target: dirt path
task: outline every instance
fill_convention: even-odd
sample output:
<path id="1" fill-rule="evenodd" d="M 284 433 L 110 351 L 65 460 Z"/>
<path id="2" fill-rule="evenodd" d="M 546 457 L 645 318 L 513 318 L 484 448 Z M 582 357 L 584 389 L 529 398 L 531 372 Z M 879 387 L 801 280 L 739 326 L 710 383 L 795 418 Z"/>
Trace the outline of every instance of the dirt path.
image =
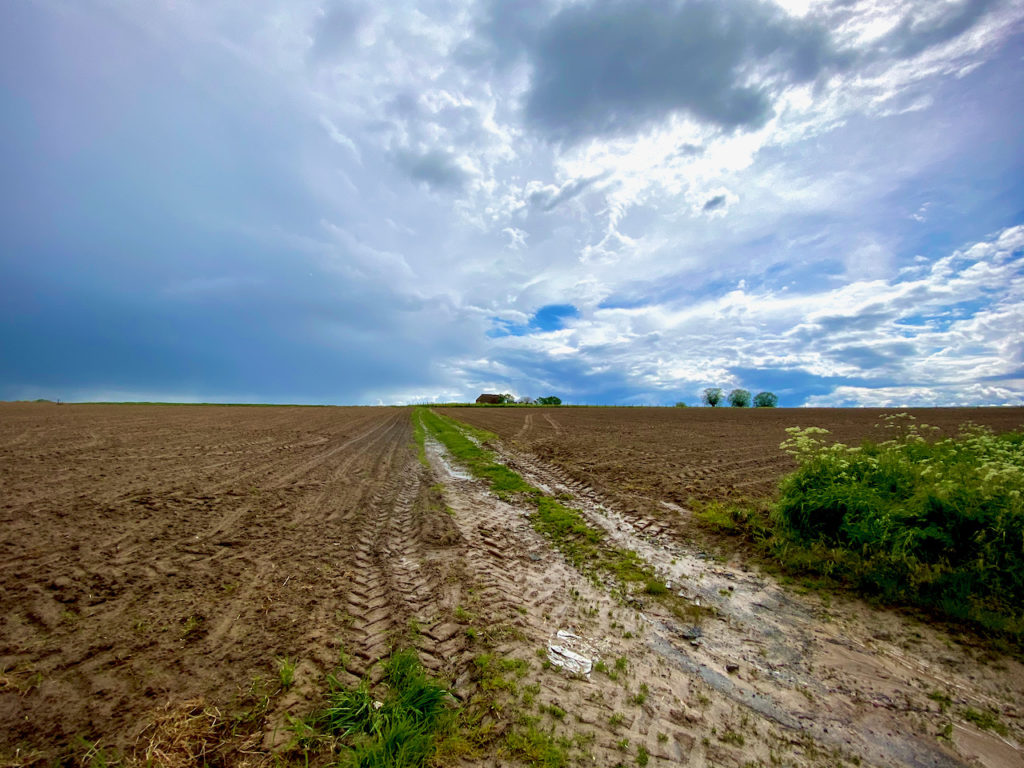
<path id="1" fill-rule="evenodd" d="M 587 749 L 602 765 L 638 759 L 641 745 L 654 764 L 719 765 L 782 765 L 1024 766 L 1021 694 L 1024 689 L 1024 666 L 1010 658 L 987 657 L 983 648 L 959 644 L 945 634 L 909 618 L 852 601 L 799 595 L 737 563 L 727 563 L 669 536 L 669 523 L 617 510 L 613 502 L 528 455 L 503 449 L 504 460 L 534 485 L 555 495 L 571 495 L 590 523 L 604 528 L 618 545 L 637 551 L 682 595 L 715 613 L 691 627 L 654 604 L 626 607 L 575 571 L 530 527 L 526 512 L 490 497 L 478 482 L 452 475 L 433 446 L 435 472 L 447 473 L 445 496 L 479 569 L 494 575 L 498 595 L 514 596 L 526 643 L 542 649 L 553 643 L 565 643 L 614 670 L 614 659 L 623 659 L 626 671 L 612 679 L 599 671 L 582 680 L 548 670 L 539 677 L 543 698 L 569 713 L 565 731 L 588 734 L 593 741 Z M 971 713 L 995 712 L 1004 734 L 978 727 Z M 555 636 L 560 629 L 577 637 L 566 641 Z M 665 514 L 686 514 L 677 508 Z"/>

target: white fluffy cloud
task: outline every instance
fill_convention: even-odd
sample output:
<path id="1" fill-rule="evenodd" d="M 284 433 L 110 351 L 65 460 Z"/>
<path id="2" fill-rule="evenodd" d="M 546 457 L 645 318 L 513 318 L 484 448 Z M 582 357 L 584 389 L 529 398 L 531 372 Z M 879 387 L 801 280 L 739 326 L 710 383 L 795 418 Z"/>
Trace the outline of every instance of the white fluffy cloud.
<path id="1" fill-rule="evenodd" d="M 210 339 L 237 339 L 236 319 L 251 312 L 282 345 L 282 378 L 272 396 L 303 400 L 329 397 L 317 375 L 326 359 L 339 371 L 335 400 L 366 402 L 465 397 L 482 388 L 531 394 L 555 390 L 599 402 L 667 402 L 711 384 L 788 389 L 788 403 L 884 403 L 891 399 L 1007 402 L 1020 393 L 1021 251 L 1019 125 L 1024 113 L 1019 57 L 1024 10 L 1016 3 L 846 0 L 592 0 L 520 4 L 489 0 L 426 0 L 412 4 L 331 0 L 129 3 L 51 1 L 19 10 L 0 37 L 13 113 L 32 116 L 0 158 L 15 170 L 1 183 L 21 202 L 0 220 L 6 254 L 29 242 L 36 256 L 2 262 L 9 283 L 39 281 L 56 308 L 70 249 L 52 233 L 75 231 L 75 245 L 95 255 L 93 273 L 117 282 L 123 297 L 81 293 L 79 303 L 103 302 L 132 317 L 136 295 L 161 297 L 170 313 L 204 311 L 203 324 L 231 329 Z M 95 211 L 76 219 L 48 201 L 47 173 L 61 180 L 69 201 L 108 199 L 111 187 L 140 208 L 114 237 Z M 6 387 L 20 392 L 46 377 L 28 355 Z M 195 370 L 217 355 L 197 341 L 171 344 Z M 537 323 L 536 313 L 550 304 L 576 308 L 556 328 Z M 210 376 L 188 387 L 260 393 Z M 134 249 L 150 254 L 148 270 L 127 271 Z M 138 391 L 174 389 L 163 380 L 137 382 Z M 25 333 L 12 313 L 3 329 L 12 338 Z M 128 389 L 97 374 L 94 389 Z M 98 340 L 110 328 L 80 326 Z"/>

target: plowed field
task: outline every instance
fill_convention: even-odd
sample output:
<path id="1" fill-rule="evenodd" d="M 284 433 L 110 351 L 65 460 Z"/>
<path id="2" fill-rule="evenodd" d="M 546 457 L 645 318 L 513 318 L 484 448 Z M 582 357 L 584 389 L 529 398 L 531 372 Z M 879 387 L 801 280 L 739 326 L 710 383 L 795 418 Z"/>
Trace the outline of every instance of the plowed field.
<path id="1" fill-rule="evenodd" d="M 798 594 L 742 562 L 724 562 L 676 531 L 667 501 L 769 492 L 789 463 L 777 447 L 787 425 L 821 425 L 848 441 L 870 434 L 879 412 L 744 412 L 653 409 L 449 409 L 448 414 L 502 434 L 494 457 L 584 520 L 602 546 L 635 553 L 675 602 L 659 602 L 643 583 L 630 588 L 596 578 L 535 527 L 536 498 L 499 493 L 464 469 L 428 434 L 418 461 L 412 409 L 0 404 L 0 766 L 324 766 L 341 757 L 327 740 L 305 755 L 288 725 L 323 704 L 330 673 L 348 687 L 365 675 L 379 682 L 381 661 L 393 647 L 409 647 L 455 697 L 463 752 L 445 756 L 440 765 L 837 766 L 1024 767 L 1024 664 L 984 642 L 843 597 Z M 967 417 L 1006 430 L 1024 421 L 1020 411 L 930 411 L 920 419 L 951 429 Z M 565 659 L 592 665 L 589 675 L 566 672 Z"/>
<path id="2" fill-rule="evenodd" d="M 907 412 L 919 423 L 938 427 L 942 434 L 955 434 L 962 423 L 975 422 L 1003 432 L 1024 427 L 1024 408 L 953 409 L 905 409 L 900 411 L 869 409 L 597 408 L 460 408 L 438 409 L 441 413 L 498 434 L 505 441 L 566 472 L 570 477 L 617 499 L 626 508 L 658 515 L 660 500 L 684 506 L 691 502 L 772 496 L 781 477 L 795 467 L 791 459 L 778 445 L 787 438 L 786 427 L 821 427 L 831 431 L 830 439 L 856 445 L 865 439 L 884 440 L 890 436 L 880 424 L 886 415 Z"/>
<path id="3" fill-rule="evenodd" d="M 205 759 L 235 764 L 284 737 L 259 730 L 281 725 L 281 713 L 301 706 L 346 651 L 345 666 L 357 674 L 381 656 L 412 619 L 433 623 L 460 588 L 462 556 L 448 515 L 426 514 L 430 484 L 410 447 L 412 436 L 407 409 L 50 405 L 0 405 L 0 735 L 0 764 L 47 764 L 58 754 L 83 754 L 81 738 L 123 752 L 135 746 L 159 758 L 174 732 L 190 721 L 218 751 Z M 426 623 L 418 641 L 425 663 L 436 668 L 454 663 L 461 643 Z M 283 657 L 298 663 L 295 690 L 281 693 L 278 672 Z"/>

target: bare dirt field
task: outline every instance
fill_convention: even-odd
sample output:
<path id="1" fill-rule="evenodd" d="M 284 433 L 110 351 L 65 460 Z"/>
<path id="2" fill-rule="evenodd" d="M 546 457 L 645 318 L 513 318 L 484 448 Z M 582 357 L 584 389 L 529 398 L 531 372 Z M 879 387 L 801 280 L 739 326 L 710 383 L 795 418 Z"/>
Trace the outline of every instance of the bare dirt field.
<path id="1" fill-rule="evenodd" d="M 411 409 L 1 404 L 0 420 L 0 765 L 86 765 L 99 756 L 124 765 L 304 765 L 289 750 L 288 716 L 302 716 L 322 701 L 328 672 L 351 685 L 395 645 L 409 644 L 467 707 L 483 693 L 505 697 L 484 716 L 480 746 L 446 765 L 853 766 L 1024 766 L 1024 665 L 981 642 L 849 599 L 799 594 L 738 562 L 720 560 L 652 514 L 684 480 L 707 495 L 726 484 L 771 483 L 787 466 L 777 447 L 787 425 L 818 423 L 851 440 L 870 430 L 872 415 L 833 413 L 838 425 L 806 418 L 824 412 L 704 413 L 626 409 L 451 409 L 450 414 L 503 434 L 497 454 L 529 482 L 567 501 L 619 546 L 634 550 L 679 594 L 703 609 L 687 620 L 640 596 L 627 600 L 575 569 L 531 525 L 530 510 L 514 498 L 498 498 L 428 438 L 425 465 L 416 460 Z M 517 728 L 545 735 L 568 763 L 503 736 Z M 592 661 L 590 675 L 572 675 L 552 664 L 554 646 Z M 1015 428 L 1024 412 L 961 412 L 979 422 Z M 717 456 L 721 476 L 708 479 L 694 460 Z M 282 658 L 296 665 L 294 686 L 281 680 Z"/>
<path id="2" fill-rule="evenodd" d="M 425 514 L 430 483 L 414 457 L 408 409 L 143 406 L 0 404 L 0 747 L 0 765 L 51 764 L 55 756 L 81 756 L 89 743 L 183 765 L 208 742 L 210 764 L 235 764 L 256 758 L 283 739 L 284 711 L 301 711 L 346 650 L 348 668 L 357 674 L 382 655 L 412 616 L 434 621 L 460 587 L 462 550 L 451 539 L 449 517 Z M 448 644 L 424 634 L 418 640 L 425 662 L 439 668 L 457 661 L 460 639 Z M 281 658 L 297 662 L 296 687 L 287 693 L 278 690 Z M 191 727 L 200 741 L 174 747 L 169 743 Z"/>
<path id="3" fill-rule="evenodd" d="M 780 447 L 788 427 L 823 427 L 831 432 L 830 439 L 855 445 L 866 439 L 887 440 L 886 430 L 877 426 L 887 414 L 909 413 L 920 423 L 938 427 L 944 435 L 955 434 L 962 423 L 975 422 L 1000 432 L 1024 428 L 1024 408 L 870 409 L 605 408 L 461 408 L 437 409 L 443 414 L 496 433 L 507 442 L 566 472 L 570 477 L 615 498 L 620 505 L 659 515 L 660 501 L 683 505 L 696 501 L 770 497 L 782 477 L 796 466 Z"/>

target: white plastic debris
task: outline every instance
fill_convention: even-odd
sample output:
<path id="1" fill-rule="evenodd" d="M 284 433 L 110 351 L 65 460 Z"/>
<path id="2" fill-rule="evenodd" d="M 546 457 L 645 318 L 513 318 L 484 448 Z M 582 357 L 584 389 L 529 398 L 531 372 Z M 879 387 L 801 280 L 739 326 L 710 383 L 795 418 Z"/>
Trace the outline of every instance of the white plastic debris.
<path id="1" fill-rule="evenodd" d="M 548 649 L 548 658 L 550 662 L 556 666 L 567 670 L 576 674 L 588 675 L 591 671 L 593 666 L 590 659 L 575 652 L 561 645 L 549 644 Z"/>

